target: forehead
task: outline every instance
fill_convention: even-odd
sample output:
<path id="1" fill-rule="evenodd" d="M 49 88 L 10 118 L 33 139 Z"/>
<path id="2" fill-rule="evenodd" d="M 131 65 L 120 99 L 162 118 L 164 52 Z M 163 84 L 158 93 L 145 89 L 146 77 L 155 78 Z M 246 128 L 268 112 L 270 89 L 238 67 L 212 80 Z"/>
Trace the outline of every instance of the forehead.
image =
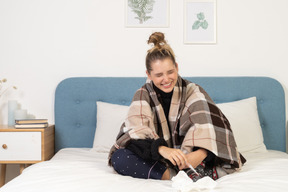
<path id="1" fill-rule="evenodd" d="M 167 58 L 166 59 L 160 60 L 156 60 L 151 63 L 151 65 L 152 71 L 157 72 L 165 71 L 175 69 L 175 65 L 171 59 Z"/>

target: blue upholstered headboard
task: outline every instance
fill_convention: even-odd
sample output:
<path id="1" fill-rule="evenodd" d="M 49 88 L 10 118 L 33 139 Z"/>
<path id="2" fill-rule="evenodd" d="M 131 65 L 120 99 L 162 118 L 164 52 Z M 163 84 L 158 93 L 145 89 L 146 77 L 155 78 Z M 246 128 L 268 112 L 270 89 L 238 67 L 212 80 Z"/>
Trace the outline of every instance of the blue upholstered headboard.
<path id="1" fill-rule="evenodd" d="M 68 147 L 92 147 L 96 125 L 96 101 L 100 101 L 118 104 L 129 105 L 133 96 L 135 91 L 145 83 L 146 77 L 76 77 L 66 79 L 59 83 L 56 90 L 55 97 L 55 145 L 56 151 Z M 187 77 L 185 78 L 200 85 L 204 88 L 216 103 L 229 102 L 246 98 L 256 96 L 260 121 L 262 128 L 264 137 L 264 141 L 268 149 L 286 151 L 286 139 L 285 128 L 286 124 L 285 107 L 285 98 L 283 89 L 280 83 L 273 79 L 266 77 Z"/>

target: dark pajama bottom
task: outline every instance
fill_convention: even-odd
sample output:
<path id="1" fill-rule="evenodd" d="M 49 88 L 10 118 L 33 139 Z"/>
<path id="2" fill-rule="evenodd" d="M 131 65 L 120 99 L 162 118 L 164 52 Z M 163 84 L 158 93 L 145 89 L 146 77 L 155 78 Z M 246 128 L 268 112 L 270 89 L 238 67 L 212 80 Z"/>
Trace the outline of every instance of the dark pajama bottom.
<path id="1" fill-rule="evenodd" d="M 115 151 L 111 158 L 112 165 L 116 172 L 122 175 L 136 177 L 134 178 L 152 179 L 156 179 L 160 180 L 161 179 L 163 174 L 166 170 L 167 169 L 165 165 L 158 161 L 149 160 L 145 160 L 138 156 L 134 153 L 131 151 L 127 149 L 120 149 L 116 151 Z"/>

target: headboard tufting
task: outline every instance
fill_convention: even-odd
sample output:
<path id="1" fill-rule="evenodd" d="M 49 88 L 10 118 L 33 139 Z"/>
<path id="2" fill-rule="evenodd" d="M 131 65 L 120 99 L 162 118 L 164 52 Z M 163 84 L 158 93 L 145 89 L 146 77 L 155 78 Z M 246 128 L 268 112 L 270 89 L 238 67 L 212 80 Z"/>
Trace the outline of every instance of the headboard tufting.
<path id="1" fill-rule="evenodd" d="M 63 148 L 70 147 L 92 147 L 93 143 L 96 125 L 96 101 L 102 101 L 116 104 L 129 105 L 133 96 L 135 91 L 145 83 L 146 77 L 74 77 L 63 80 L 57 87 L 55 94 L 55 150 L 57 151 Z M 259 116 L 261 125 L 263 131 L 264 141 L 268 149 L 286 151 L 286 137 L 285 128 L 286 124 L 285 105 L 285 97 L 283 88 L 279 82 L 274 79 L 267 77 L 184 77 L 187 79 L 202 86 L 208 93 L 216 103 L 229 102 L 256 96 Z"/>

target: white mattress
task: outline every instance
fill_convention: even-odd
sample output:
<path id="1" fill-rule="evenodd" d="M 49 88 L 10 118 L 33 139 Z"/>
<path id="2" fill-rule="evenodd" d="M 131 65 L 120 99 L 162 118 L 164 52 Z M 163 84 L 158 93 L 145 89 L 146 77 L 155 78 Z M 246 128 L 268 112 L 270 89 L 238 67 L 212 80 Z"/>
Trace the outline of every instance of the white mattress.
<path id="1" fill-rule="evenodd" d="M 121 176 L 114 172 L 112 168 L 107 165 L 107 153 L 101 153 L 91 149 L 67 148 L 59 151 L 51 160 L 33 165 L 25 169 L 22 174 L 5 185 L 0 190 L 2 192 L 62 192 L 67 191 L 71 192 L 116 191 L 134 191 L 155 191 L 159 192 L 178 191 L 172 187 L 172 181 L 163 181 L 148 179 L 138 179 L 127 176 Z M 288 192 L 288 154 L 276 151 L 270 151 L 266 153 L 251 153 L 243 154 L 247 161 L 242 170 L 233 174 L 225 176 L 217 180 L 217 184 L 213 191 L 220 192 L 238 192 L 254 192 L 258 191 L 265 192 L 267 191 Z"/>

